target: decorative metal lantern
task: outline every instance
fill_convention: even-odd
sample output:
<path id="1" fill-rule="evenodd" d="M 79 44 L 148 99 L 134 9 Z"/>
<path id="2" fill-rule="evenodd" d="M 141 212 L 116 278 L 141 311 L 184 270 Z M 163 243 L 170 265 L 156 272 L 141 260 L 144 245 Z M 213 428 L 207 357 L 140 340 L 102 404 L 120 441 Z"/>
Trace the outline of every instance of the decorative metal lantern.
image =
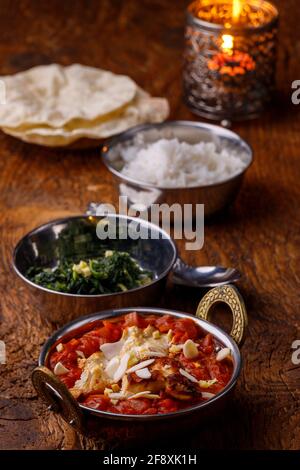
<path id="1" fill-rule="evenodd" d="M 278 23 L 278 11 L 270 2 L 263 0 L 197 0 L 188 6 L 185 39 L 184 70 L 183 74 L 184 84 L 184 99 L 193 112 L 206 118 L 220 120 L 239 120 L 257 117 L 271 99 L 275 86 L 276 50 Z"/>

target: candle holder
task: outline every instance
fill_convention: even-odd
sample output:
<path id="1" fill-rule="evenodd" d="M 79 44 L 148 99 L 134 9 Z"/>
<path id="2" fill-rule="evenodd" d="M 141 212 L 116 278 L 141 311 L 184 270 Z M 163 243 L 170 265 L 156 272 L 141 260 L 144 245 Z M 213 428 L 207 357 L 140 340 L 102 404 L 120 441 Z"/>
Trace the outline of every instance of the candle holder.
<path id="1" fill-rule="evenodd" d="M 183 73 L 184 93 L 184 98 L 187 104 L 193 112 L 208 119 L 223 120 L 239 120 L 257 117 L 271 99 L 275 86 L 276 52 L 278 24 L 278 12 L 275 6 L 264 0 L 197 0 L 190 4 L 187 11 L 187 20 L 185 38 L 184 69 Z"/>

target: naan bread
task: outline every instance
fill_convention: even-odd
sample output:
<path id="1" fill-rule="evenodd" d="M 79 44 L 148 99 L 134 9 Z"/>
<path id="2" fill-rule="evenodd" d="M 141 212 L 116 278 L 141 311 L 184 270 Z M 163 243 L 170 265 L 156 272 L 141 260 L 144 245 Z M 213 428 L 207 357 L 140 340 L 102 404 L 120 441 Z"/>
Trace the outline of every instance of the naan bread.
<path id="1" fill-rule="evenodd" d="M 148 93 L 137 87 L 137 92 L 135 97 L 130 104 L 126 106 L 118 113 L 108 119 L 97 119 L 85 124 L 84 127 L 80 127 L 72 126 L 72 123 L 60 128 L 53 128 L 49 126 L 43 126 L 31 128 L 20 127 L 17 129 L 4 127 L 3 131 L 24 141 L 42 145 L 55 147 L 60 146 L 66 146 L 81 138 L 104 139 L 124 131 L 133 126 L 146 122 L 151 123 L 162 122 L 169 116 L 169 108 L 168 101 L 163 98 L 152 98 Z"/>
<path id="2" fill-rule="evenodd" d="M 114 74 L 110 72 L 86 66 L 75 64 L 66 67 L 56 64 L 39 66 L 14 75 L 0 77 L 5 84 L 6 90 L 6 104 L 0 105 L 0 127 L 19 128 L 21 125 L 23 129 L 43 125 L 58 128 L 77 120 L 88 121 L 107 116 L 121 109 L 134 99 L 137 89 L 135 82 L 126 76 Z"/>

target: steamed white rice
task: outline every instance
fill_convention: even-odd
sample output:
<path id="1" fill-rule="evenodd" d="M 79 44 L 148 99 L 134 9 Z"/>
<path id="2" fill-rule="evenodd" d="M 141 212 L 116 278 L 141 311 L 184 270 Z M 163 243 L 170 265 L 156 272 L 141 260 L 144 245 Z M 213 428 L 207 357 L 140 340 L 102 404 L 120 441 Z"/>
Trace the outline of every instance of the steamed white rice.
<path id="1" fill-rule="evenodd" d="M 236 153 L 236 151 L 223 148 L 219 150 L 214 142 L 202 142 L 195 144 L 190 144 L 185 142 L 181 142 L 176 138 L 168 139 L 162 138 L 155 142 L 146 144 L 138 141 L 127 147 L 122 146 L 119 150 L 123 163 L 122 174 L 133 179 L 160 187 L 171 188 L 201 186 L 221 182 L 238 174 L 249 164 L 249 157 L 244 153 Z"/>

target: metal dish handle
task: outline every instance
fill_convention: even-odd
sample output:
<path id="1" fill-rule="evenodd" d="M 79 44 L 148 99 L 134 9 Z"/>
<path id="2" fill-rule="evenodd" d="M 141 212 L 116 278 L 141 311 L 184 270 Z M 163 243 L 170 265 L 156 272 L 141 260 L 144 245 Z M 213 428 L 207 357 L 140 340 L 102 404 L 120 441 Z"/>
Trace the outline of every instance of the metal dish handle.
<path id="1" fill-rule="evenodd" d="M 40 366 L 35 368 L 32 373 L 32 382 L 34 387 L 38 394 L 48 406 L 49 410 L 60 414 L 67 423 L 80 432 L 83 428 L 83 414 L 77 402 L 73 397 L 67 388 L 51 371 L 51 370 L 44 366 Z"/>
<path id="2" fill-rule="evenodd" d="M 222 286 L 216 287 L 207 292 L 200 302 L 196 312 L 196 316 L 205 320 L 209 321 L 212 310 L 212 307 L 219 303 L 224 303 L 228 305 L 232 313 L 233 319 L 232 329 L 231 330 L 230 335 L 239 346 L 243 343 L 245 336 L 245 330 L 248 324 L 248 320 L 245 305 L 242 297 L 237 288 L 232 285 Z"/>

